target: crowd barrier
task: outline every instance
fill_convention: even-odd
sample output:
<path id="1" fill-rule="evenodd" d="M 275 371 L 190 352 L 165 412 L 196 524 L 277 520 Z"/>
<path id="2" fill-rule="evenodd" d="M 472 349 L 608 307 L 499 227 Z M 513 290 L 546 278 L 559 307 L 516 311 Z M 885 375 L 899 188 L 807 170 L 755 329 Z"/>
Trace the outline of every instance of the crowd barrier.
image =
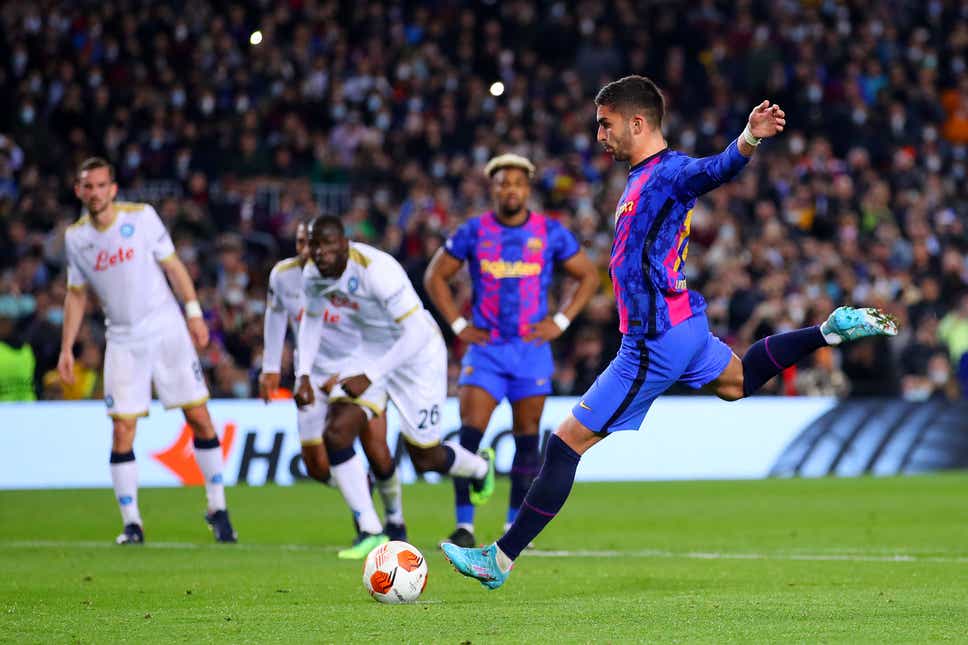
<path id="1" fill-rule="evenodd" d="M 667 397 L 657 400 L 639 432 L 618 432 L 585 454 L 576 473 L 579 481 L 760 478 L 770 476 L 803 476 L 885 474 L 968 467 L 968 404 L 922 403 L 882 400 L 840 402 L 830 398 L 756 398 L 728 404 L 711 397 Z M 28 404 L 0 404 L 0 488 L 109 487 L 110 423 L 101 402 L 41 402 Z M 288 485 L 305 476 L 296 429 L 296 414 L 292 402 L 280 401 L 267 405 L 257 400 L 214 400 L 209 405 L 225 453 L 225 483 Z M 191 435 L 179 411 L 165 411 L 155 403 L 149 417 L 140 420 L 135 445 L 141 486 L 197 485 L 203 480 L 193 457 Z M 496 447 L 498 472 L 507 473 L 513 453 L 510 409 L 505 402 L 496 410 L 481 445 Z M 400 439 L 396 410 L 388 410 L 388 440 L 406 483 L 417 478 Z M 543 443 L 576 402 L 574 398 L 552 397 L 547 401 L 541 423 Z M 460 424 L 456 400 L 448 400 L 443 412 L 443 425 L 449 437 L 455 437 Z"/>

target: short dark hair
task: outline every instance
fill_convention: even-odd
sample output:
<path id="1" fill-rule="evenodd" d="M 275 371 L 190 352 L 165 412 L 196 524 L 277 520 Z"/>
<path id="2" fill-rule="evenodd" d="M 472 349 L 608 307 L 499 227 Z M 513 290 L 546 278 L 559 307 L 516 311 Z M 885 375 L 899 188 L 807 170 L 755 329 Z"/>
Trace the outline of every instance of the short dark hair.
<path id="1" fill-rule="evenodd" d="M 640 110 L 644 112 L 647 119 L 657 128 L 661 127 L 665 109 L 665 100 L 657 85 L 649 78 L 637 75 L 630 75 L 609 83 L 602 87 L 595 99 L 596 105 L 609 107 L 625 114 L 630 110 Z"/>
<path id="2" fill-rule="evenodd" d="M 115 179 L 115 171 L 113 165 L 107 160 L 101 157 L 90 157 L 83 161 L 78 168 L 77 175 L 78 180 L 84 172 L 100 168 L 107 168 L 111 179 L 113 182 Z"/>
<path id="3" fill-rule="evenodd" d="M 311 235 L 315 230 L 331 229 L 338 232 L 341 237 L 345 237 L 345 229 L 342 221 L 338 216 L 326 214 L 315 217 L 308 225 L 307 233 Z"/>

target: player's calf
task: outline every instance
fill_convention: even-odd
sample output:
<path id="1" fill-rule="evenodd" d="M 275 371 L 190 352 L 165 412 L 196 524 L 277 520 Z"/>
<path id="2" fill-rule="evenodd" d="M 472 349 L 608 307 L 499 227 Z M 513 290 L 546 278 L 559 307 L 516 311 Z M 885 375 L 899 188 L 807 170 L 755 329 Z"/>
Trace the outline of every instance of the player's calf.
<path id="1" fill-rule="evenodd" d="M 325 485 L 332 485 L 332 479 L 330 465 L 328 456 L 325 446 L 321 443 L 309 445 L 303 445 L 301 451 L 303 461 L 309 476 L 315 480 Z"/>

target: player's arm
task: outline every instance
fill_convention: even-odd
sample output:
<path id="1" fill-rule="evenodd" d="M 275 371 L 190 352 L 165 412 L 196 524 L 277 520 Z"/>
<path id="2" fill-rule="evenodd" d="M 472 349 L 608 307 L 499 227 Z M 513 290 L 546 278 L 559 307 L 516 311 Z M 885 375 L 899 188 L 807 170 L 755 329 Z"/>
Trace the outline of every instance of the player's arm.
<path id="1" fill-rule="evenodd" d="M 713 156 L 689 160 L 680 170 L 675 179 L 676 186 L 686 199 L 698 197 L 733 179 L 745 166 L 762 139 L 771 137 L 782 132 L 785 126 L 785 112 L 778 106 L 765 100 L 751 111 L 746 127 L 740 136 L 722 152 Z"/>
<path id="2" fill-rule="evenodd" d="M 487 343 L 490 335 L 485 331 L 475 327 L 471 324 L 461 315 L 455 302 L 448 282 L 453 278 L 463 265 L 462 261 L 442 248 L 435 253 L 424 275 L 424 286 L 432 302 L 444 318 L 450 325 L 456 336 L 467 342 L 482 345 Z"/>
<path id="3" fill-rule="evenodd" d="M 264 317 L 262 367 L 259 379 L 259 389 L 261 398 L 268 403 L 279 384 L 283 349 L 288 321 L 288 314 L 285 307 L 278 296 L 278 286 L 273 272 L 270 276 L 266 308 Z"/>
<path id="4" fill-rule="evenodd" d="M 184 305 L 187 324 L 193 340 L 197 348 L 204 348 L 209 343 L 209 332 L 202 316 L 202 312 L 192 280 L 187 269 L 174 252 L 159 262 L 169 281 L 176 296 Z"/>
<path id="5" fill-rule="evenodd" d="M 297 352 L 296 377 L 296 391 L 294 395 L 297 406 L 303 407 L 314 404 L 315 394 L 310 380 L 310 376 L 315 358 L 321 341 L 323 330 L 323 323 L 322 316 L 325 306 L 323 299 L 311 292 L 309 283 L 304 278 L 304 305 L 303 314 L 300 319 L 297 336 L 297 347 L 302 349 Z"/>
<path id="6" fill-rule="evenodd" d="M 580 250 L 561 265 L 568 275 L 579 282 L 579 286 L 570 299 L 560 309 L 560 313 L 564 315 L 570 323 L 581 312 L 598 289 L 600 284 L 600 279 L 597 271 L 593 263 L 584 250 Z"/>
<path id="7" fill-rule="evenodd" d="M 64 304 L 64 316 L 62 326 L 62 336 L 60 353 L 58 361 L 58 372 L 62 381 L 69 385 L 74 383 L 74 366 L 73 347 L 80 329 L 86 309 L 87 297 L 87 289 L 83 286 L 69 285 L 66 294 Z"/>

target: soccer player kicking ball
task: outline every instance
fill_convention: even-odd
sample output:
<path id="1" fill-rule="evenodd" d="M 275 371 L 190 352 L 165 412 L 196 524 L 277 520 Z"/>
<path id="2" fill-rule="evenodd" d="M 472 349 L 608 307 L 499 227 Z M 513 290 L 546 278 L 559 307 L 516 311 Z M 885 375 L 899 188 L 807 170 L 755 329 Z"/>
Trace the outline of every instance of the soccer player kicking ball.
<path id="1" fill-rule="evenodd" d="M 527 158 L 507 153 L 490 160 L 483 171 L 490 178 L 495 210 L 466 221 L 437 253 L 426 271 L 425 282 L 429 295 L 457 336 L 471 345 L 463 360 L 459 386 L 461 421 L 460 444 L 470 451 L 476 451 L 496 405 L 506 397 L 512 408 L 515 451 L 510 474 L 511 484 L 505 531 L 514 520 L 540 465 L 539 424 L 546 396 L 552 392 L 551 379 L 554 368 L 549 341 L 559 337 L 592 296 L 600 283 L 594 266 L 571 233 L 556 221 L 527 208 L 534 167 Z M 456 529 L 446 540 L 462 547 L 474 546 L 474 510 L 468 481 L 455 477 Z M 580 284 L 575 294 L 553 317 L 548 314 L 547 294 L 557 261 Z M 473 323 L 461 317 L 447 283 L 467 261 L 473 285 Z"/>
<path id="2" fill-rule="evenodd" d="M 333 306 L 323 310 L 321 318 L 324 327 L 309 379 L 319 391 L 312 404 L 297 408 L 297 426 L 302 448 L 302 458 L 310 477 L 328 486 L 335 486 L 326 449 L 322 439 L 327 409 L 327 387 L 335 383 L 335 376 L 348 365 L 341 366 L 341 362 L 352 361 L 352 353 L 361 343 L 360 331 Z M 302 280 L 303 270 L 309 258 L 308 226 L 300 221 L 296 233 L 296 256 L 278 262 L 270 272 L 267 305 L 264 320 L 264 349 L 259 385 L 260 395 L 267 404 L 279 386 L 282 353 L 287 325 L 291 325 L 295 336 L 298 332 L 298 324 L 302 314 Z M 382 499 L 386 515 L 385 533 L 392 539 L 407 540 L 402 507 L 402 490 L 393 459 L 386 444 L 386 397 L 384 393 L 378 401 L 356 400 L 369 420 L 368 428 L 359 436 L 374 475 L 375 485 Z"/>
<path id="3" fill-rule="evenodd" d="M 73 347 L 85 313 L 88 284 L 94 290 L 105 312 L 107 343 L 104 362 L 104 389 L 108 413 L 114 422 L 110 463 L 111 477 L 124 524 L 117 544 L 143 544 L 143 525 L 137 502 L 137 470 L 133 448 L 137 418 L 148 415 L 152 383 L 165 408 L 181 407 L 194 435 L 194 455 L 204 477 L 208 511 L 205 517 L 218 542 L 237 542 L 226 508 L 220 444 L 206 406 L 208 394 L 195 348 L 207 346 L 209 336 L 189 273 L 175 253 L 174 244 L 154 209 L 146 204 L 115 202 L 117 191 L 112 165 L 102 158 L 91 158 L 81 163 L 75 183 L 75 193 L 88 212 L 66 231 L 67 285 L 58 372 L 65 383 L 73 382 Z M 184 302 L 185 318 L 171 290 Z"/>
<path id="4" fill-rule="evenodd" d="M 697 197 L 732 179 L 742 170 L 762 140 L 784 131 L 785 115 L 780 107 L 764 101 L 753 109 L 743 133 L 720 154 L 698 160 L 668 149 L 661 131 L 664 103 L 659 90 L 650 79 L 631 75 L 604 86 L 596 98 L 599 143 L 617 160 L 631 164 L 627 186 L 615 212 L 616 228 L 609 267 L 618 308 L 622 344 L 617 355 L 551 437 L 542 467 L 512 527 L 493 545 L 474 549 L 443 545 L 444 554 L 461 574 L 477 579 L 492 590 L 503 585 L 517 556 L 561 509 L 570 492 L 581 455 L 614 431 L 639 429 L 652 402 L 676 381 L 697 389 L 706 386 L 723 400 L 734 401 L 753 394 L 768 380 L 818 348 L 876 335 L 896 335 L 895 321 L 876 309 L 837 308 L 822 325 L 770 336 L 754 344 L 741 359 L 708 330 L 703 297 L 687 289 L 683 266 L 688 247 L 690 212 Z"/>
<path id="5" fill-rule="evenodd" d="M 338 488 L 359 523 L 360 532 L 353 546 L 337 554 L 344 559 L 362 559 L 374 548 L 389 540 L 375 512 L 361 460 L 354 452 L 353 443 L 367 422 L 355 400 L 376 401 L 389 394 L 401 416 L 401 432 L 416 471 L 432 471 L 470 479 L 479 504 L 485 502 L 494 491 L 493 450 L 482 451 L 481 457 L 452 442 L 440 443 L 442 409 L 446 398 L 447 372 L 446 347 L 434 320 L 425 309 L 400 264 L 388 254 L 367 245 L 348 241 L 339 218 L 321 215 L 311 223 L 309 231 L 310 260 L 303 269 L 304 311 L 299 330 L 297 347 L 319 347 L 324 311 L 335 309 L 359 330 L 362 340 L 330 394 L 324 440 Z M 312 405 L 315 397 L 311 376 L 313 357 L 309 352 L 299 352 L 297 405 Z"/>

